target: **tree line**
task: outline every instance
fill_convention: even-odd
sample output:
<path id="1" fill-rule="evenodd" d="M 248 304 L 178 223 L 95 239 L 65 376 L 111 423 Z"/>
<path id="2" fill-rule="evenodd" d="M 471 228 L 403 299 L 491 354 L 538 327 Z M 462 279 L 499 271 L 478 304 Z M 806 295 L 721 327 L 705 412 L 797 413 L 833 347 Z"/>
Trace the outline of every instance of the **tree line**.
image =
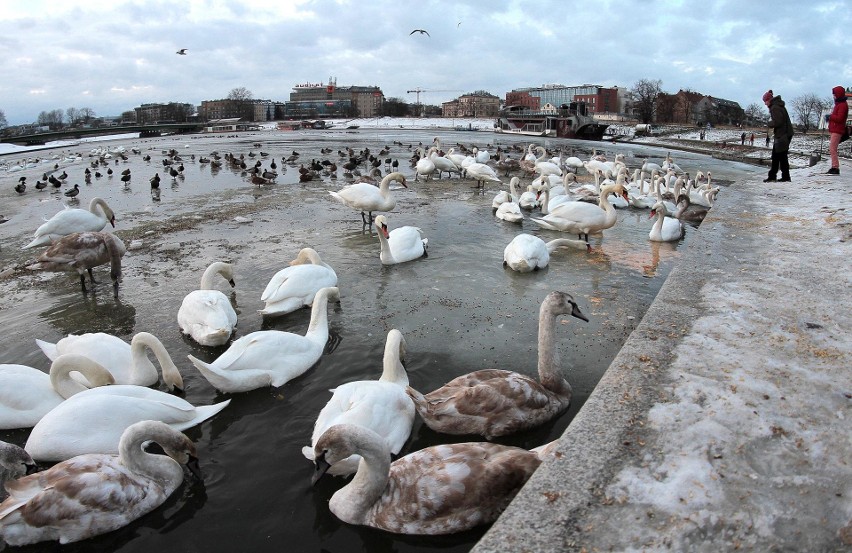
<path id="1" fill-rule="evenodd" d="M 641 79 L 630 89 L 633 99 L 633 108 L 635 113 L 643 123 L 656 123 L 660 118 L 662 105 L 661 99 L 667 94 L 662 91 L 662 80 Z M 818 127 L 820 114 L 826 109 L 830 109 L 834 103 L 833 98 L 821 98 L 813 93 L 806 93 L 785 102 L 791 114 L 802 130 L 806 133 L 812 128 Z M 743 111 L 745 121 L 740 122 L 763 123 L 768 119 L 768 110 L 762 105 L 755 102 L 748 105 Z M 683 119 L 682 123 L 697 123 L 689 120 L 693 105 L 680 106 Z M 687 99 L 692 91 L 687 89 L 682 97 Z"/>

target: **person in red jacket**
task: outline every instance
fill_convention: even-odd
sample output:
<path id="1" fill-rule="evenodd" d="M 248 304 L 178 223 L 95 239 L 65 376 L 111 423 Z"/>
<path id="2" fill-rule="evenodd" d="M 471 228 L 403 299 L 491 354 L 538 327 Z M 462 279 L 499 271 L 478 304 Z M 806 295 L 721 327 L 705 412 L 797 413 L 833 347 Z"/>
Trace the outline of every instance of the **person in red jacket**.
<path id="1" fill-rule="evenodd" d="M 826 174 L 836 175 L 840 175 L 839 166 L 838 148 L 842 137 L 845 132 L 848 115 L 848 105 L 844 88 L 841 86 L 837 86 L 832 89 L 835 103 L 831 114 L 826 116 L 830 138 L 829 147 L 831 162 L 831 167 Z"/>

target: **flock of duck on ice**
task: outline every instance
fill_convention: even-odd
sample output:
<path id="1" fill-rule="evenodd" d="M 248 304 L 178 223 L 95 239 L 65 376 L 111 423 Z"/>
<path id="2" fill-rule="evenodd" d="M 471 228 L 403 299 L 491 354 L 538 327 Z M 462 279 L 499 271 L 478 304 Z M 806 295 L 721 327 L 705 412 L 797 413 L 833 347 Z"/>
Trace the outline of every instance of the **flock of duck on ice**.
<path id="1" fill-rule="evenodd" d="M 128 344 L 118 337 L 101 333 L 70 335 L 54 344 L 36 340 L 51 363 L 49 374 L 26 365 L 0 364 L 0 429 L 33 428 L 23 448 L 0 441 L 0 500 L 0 535 L 10 546 L 55 539 L 65 544 L 118 529 L 158 507 L 184 481 L 183 464 L 198 475 L 195 446 L 181 431 L 208 419 L 226 407 L 229 401 L 197 407 L 174 395 L 151 388 L 161 380 L 170 391 L 184 386 L 181 375 L 162 343 L 151 333 L 139 332 Z M 391 461 L 408 439 L 416 413 L 436 432 L 493 438 L 535 428 L 567 409 L 573 391 L 556 366 L 555 319 L 564 314 L 588 321 L 569 293 L 551 292 L 540 306 L 537 380 L 515 372 L 491 369 L 468 373 L 425 395 L 411 388 L 402 362 L 407 344 L 398 329 L 388 332 L 381 378 L 339 385 L 317 417 L 310 444 L 301 451 L 317 465 L 314 481 L 325 473 L 357 476 L 333 495 L 328 507 L 343 522 L 407 534 L 445 534 L 494 521 L 545 457 L 554 454 L 555 442 L 530 451 L 483 441 L 432 446 Z M 540 216 L 529 218 L 544 229 L 561 231 L 573 237 L 546 242 L 526 232 L 516 236 L 504 250 L 504 265 L 522 273 L 544 268 L 556 247 L 590 248 L 588 237 L 616 224 L 615 207 L 649 208 L 656 219 L 648 235 L 651 241 L 678 241 L 683 235 L 683 220 L 701 221 L 719 189 L 712 186 L 710 173 L 692 179 L 668 157 L 659 165 L 646 161 L 631 174 L 620 155 L 611 161 L 595 154 L 589 159 L 552 157 L 540 146 L 501 151 L 496 156 L 474 149 L 466 154 L 444 153 L 438 139 L 411 159 L 416 181 L 455 173 L 483 185 L 516 171 L 534 179 L 520 195 L 517 175 L 492 201 L 495 216 L 507 222 L 522 223 L 526 211 L 539 210 Z M 336 271 L 311 248 L 304 248 L 289 265 L 273 276 L 262 294 L 264 316 L 281 316 L 310 305 L 310 323 L 304 336 L 275 330 L 255 331 L 236 340 L 212 364 L 188 357 L 214 388 L 229 394 L 285 384 L 317 363 L 328 340 L 327 303 L 339 299 Z M 33 268 L 77 272 L 84 290 L 92 268 L 109 262 L 116 295 L 126 246 L 104 227 L 115 224 L 115 214 L 103 199 L 94 198 L 88 209 L 65 209 L 39 227 L 27 248 L 49 246 Z M 407 176 L 395 170 L 376 182 L 356 182 L 329 194 L 361 215 L 364 224 L 377 227 L 381 264 L 390 265 L 412 261 L 426 255 L 427 241 L 416 227 L 404 226 L 389 230 L 387 214 L 397 205 L 390 184 L 408 185 Z M 200 288 L 186 295 L 176 315 L 182 332 L 206 347 L 224 345 L 229 341 L 238 317 L 227 297 L 215 287 L 219 276 L 234 286 L 232 265 L 215 261 L 203 272 Z M 159 443 L 167 455 L 152 455 L 141 448 L 147 440 Z M 35 461 L 59 463 L 34 475 Z M 159 372 L 146 355 L 152 350 L 160 366 Z"/>

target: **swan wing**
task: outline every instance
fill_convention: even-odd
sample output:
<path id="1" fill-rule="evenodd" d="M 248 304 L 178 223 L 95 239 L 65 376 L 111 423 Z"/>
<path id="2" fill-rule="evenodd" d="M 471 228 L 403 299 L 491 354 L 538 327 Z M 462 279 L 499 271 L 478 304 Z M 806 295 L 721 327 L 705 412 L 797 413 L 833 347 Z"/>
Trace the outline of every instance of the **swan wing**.
<path id="1" fill-rule="evenodd" d="M 47 413 L 62 402 L 63 398 L 53 389 L 48 374 L 32 367 L 14 364 L 0 364 L 0 429 L 31 428 Z"/>
<path id="2" fill-rule="evenodd" d="M 294 265 L 281 270 L 272 277 L 261 297 L 261 301 L 270 303 L 279 302 L 289 298 L 297 298 L 301 300 L 303 305 L 311 305 L 316 292 L 321 288 L 335 286 L 337 285 L 337 277 L 334 271 L 322 265 Z"/>

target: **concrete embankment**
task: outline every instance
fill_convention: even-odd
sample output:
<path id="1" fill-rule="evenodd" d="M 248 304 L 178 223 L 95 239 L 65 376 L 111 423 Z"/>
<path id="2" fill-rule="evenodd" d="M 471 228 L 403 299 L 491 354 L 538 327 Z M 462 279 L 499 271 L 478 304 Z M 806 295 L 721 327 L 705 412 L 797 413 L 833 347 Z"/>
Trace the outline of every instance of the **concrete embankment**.
<path id="1" fill-rule="evenodd" d="M 474 549 L 474 553 L 598 551 L 852 551 L 852 313 L 850 297 L 852 226 L 852 162 L 843 159 L 840 176 L 826 176 L 827 163 L 792 171 L 792 183 L 762 183 L 762 178 L 734 184 L 721 194 L 646 314 L 560 441 L 554 457 L 547 460 Z"/>

